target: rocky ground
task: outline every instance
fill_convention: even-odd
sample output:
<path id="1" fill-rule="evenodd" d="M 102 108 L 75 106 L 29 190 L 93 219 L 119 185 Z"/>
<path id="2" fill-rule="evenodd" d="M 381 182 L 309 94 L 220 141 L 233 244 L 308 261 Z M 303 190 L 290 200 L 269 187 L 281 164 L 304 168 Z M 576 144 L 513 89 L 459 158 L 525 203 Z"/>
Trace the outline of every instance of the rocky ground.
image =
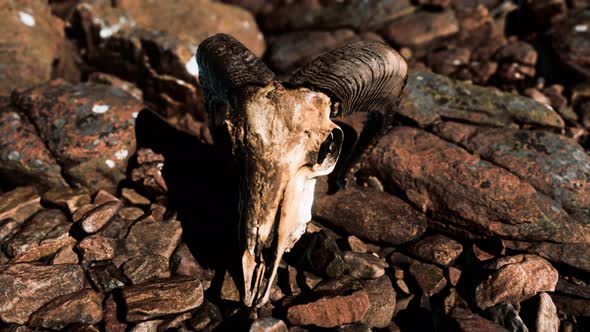
<path id="1" fill-rule="evenodd" d="M 168 330 L 239 331 L 590 331 L 590 163 L 588 133 L 590 123 L 590 0 L 501 1 L 497 0 L 300 1 L 228 0 L 224 3 L 202 0 L 153 1 L 145 0 L 22 1 L 0 0 L 0 321 L 1 331 L 55 330 L 84 331 L 164 331 Z M 217 32 L 231 33 L 283 77 L 323 52 L 361 39 L 384 40 L 405 55 L 412 69 L 394 128 L 366 151 L 355 173 L 356 182 L 329 196 L 323 178 L 318 187 L 313 220 L 297 246 L 283 259 L 269 305 L 250 311 L 240 306 L 238 290 L 221 257 L 233 244 L 222 241 L 225 179 L 216 170 L 193 54 L 200 41 Z M 360 130 L 364 117 L 358 116 L 340 122 L 349 134 Z M 163 124 L 148 108 L 169 123 Z"/>

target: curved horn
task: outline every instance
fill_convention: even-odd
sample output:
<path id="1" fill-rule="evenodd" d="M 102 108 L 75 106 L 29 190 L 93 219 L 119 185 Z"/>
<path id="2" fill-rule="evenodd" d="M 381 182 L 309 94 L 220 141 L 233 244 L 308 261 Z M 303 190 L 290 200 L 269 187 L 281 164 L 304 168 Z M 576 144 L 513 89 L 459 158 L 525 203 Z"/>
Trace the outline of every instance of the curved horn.
<path id="1" fill-rule="evenodd" d="M 198 48 L 196 57 L 199 68 L 199 80 L 206 97 L 210 101 L 213 99 L 219 99 L 230 104 L 231 95 L 246 86 L 253 85 L 266 86 L 274 79 L 274 73 L 247 48 L 237 40 L 231 36 L 226 34 L 217 34 L 208 38 L 201 43 Z"/>
<path id="2" fill-rule="evenodd" d="M 383 112 L 397 104 L 407 79 L 407 64 L 403 57 L 390 47 L 382 43 L 373 41 L 360 41 L 332 51 L 317 58 L 296 72 L 288 82 L 296 86 L 304 86 L 324 92 L 336 102 L 333 106 L 332 117 L 342 117 L 358 111 L 369 112 Z"/>

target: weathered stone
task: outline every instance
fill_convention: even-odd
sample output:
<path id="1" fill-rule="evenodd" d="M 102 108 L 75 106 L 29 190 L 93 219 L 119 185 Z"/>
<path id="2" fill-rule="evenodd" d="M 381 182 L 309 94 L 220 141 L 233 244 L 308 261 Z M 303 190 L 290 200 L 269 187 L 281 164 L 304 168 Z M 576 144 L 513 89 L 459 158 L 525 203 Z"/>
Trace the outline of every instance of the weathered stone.
<path id="1" fill-rule="evenodd" d="M 107 293 L 117 288 L 124 286 L 126 281 L 125 277 L 110 259 L 106 261 L 91 261 L 88 266 L 88 277 L 95 289 L 103 293 Z"/>
<path id="2" fill-rule="evenodd" d="M 403 100 L 400 112 L 417 123 L 423 128 L 445 120 L 455 120 L 460 122 L 499 127 L 513 127 L 519 125 L 528 125 L 541 127 L 564 128 L 564 121 L 557 113 L 544 105 L 528 98 L 503 92 L 493 88 L 483 87 L 450 79 L 444 76 L 425 72 L 415 72 L 409 74 L 406 89 L 406 96 Z"/>
<path id="3" fill-rule="evenodd" d="M 40 188 L 57 187 L 64 187 L 68 185 L 61 175 L 61 168 L 51 154 L 37 134 L 36 130 L 26 117 L 18 113 L 13 107 L 8 107 L 0 110 L 0 131 L 4 137 L 3 142 L 0 148 L 0 173 L 3 180 L 9 183 L 16 184 L 30 184 Z"/>
<path id="4" fill-rule="evenodd" d="M 205 301 L 205 303 L 196 310 L 191 319 L 187 321 L 187 326 L 192 329 L 196 331 L 203 330 L 206 328 L 214 329 L 219 323 L 222 319 L 222 314 L 219 308 L 215 304 Z"/>
<path id="5" fill-rule="evenodd" d="M 463 247 L 460 243 L 443 235 L 438 234 L 423 238 L 409 247 L 408 251 L 415 256 L 429 262 L 444 266 L 452 265 L 462 252 Z"/>
<path id="6" fill-rule="evenodd" d="M 182 230 L 180 222 L 175 220 L 163 221 L 156 221 L 150 216 L 135 223 L 131 228 L 123 243 L 120 254 L 115 258 L 115 262 L 118 266 L 127 260 L 134 257 L 144 255 L 158 255 L 162 256 L 166 259 L 170 259 L 175 249 L 181 240 Z"/>
<path id="7" fill-rule="evenodd" d="M 367 246 L 362 240 L 357 237 L 353 235 L 351 235 L 347 237 L 347 242 L 350 248 L 353 252 L 362 253 L 366 253 L 368 250 Z"/>
<path id="8" fill-rule="evenodd" d="M 561 61 L 587 77 L 590 76 L 590 59 L 588 56 L 588 39 L 590 36 L 590 12 L 587 8 L 572 12 L 568 17 L 554 26 L 551 35 L 551 43 L 553 48 L 558 55 Z"/>
<path id="9" fill-rule="evenodd" d="M 471 312 L 467 309 L 460 308 L 456 308 L 452 310 L 450 317 L 453 322 L 452 331 L 469 332 L 507 332 L 508 330 L 498 325 L 491 321 L 485 319 Z"/>
<path id="10" fill-rule="evenodd" d="M 371 328 L 367 325 L 362 323 L 353 323 L 351 324 L 346 324 L 335 329 L 335 331 L 340 332 L 372 332 Z"/>
<path id="11" fill-rule="evenodd" d="M 395 127 L 386 136 L 382 137 L 369 158 L 370 167 L 383 181 L 386 186 L 400 189 L 412 203 L 433 216 L 432 225 L 445 231 L 473 237 L 482 236 L 498 236 L 509 239 L 521 240 L 584 243 L 590 240 L 589 227 L 575 221 L 556 203 L 513 174 L 489 162 L 480 159 L 457 146 L 419 129 L 407 127 Z"/>
<path id="12" fill-rule="evenodd" d="M 104 309 L 103 320 L 104 328 L 106 332 L 125 332 L 127 328 L 127 324 L 119 320 L 118 311 L 118 303 L 114 300 L 114 296 L 110 293 L 104 302 Z"/>
<path id="13" fill-rule="evenodd" d="M 387 40 L 397 45 L 410 48 L 414 51 L 421 51 L 428 47 L 434 47 L 435 42 L 440 41 L 455 34 L 459 31 L 459 24 L 452 9 L 439 12 L 419 11 L 411 15 L 407 15 L 388 24 L 381 32 Z"/>
<path id="14" fill-rule="evenodd" d="M 161 154 L 157 154 L 150 149 L 144 148 L 137 151 L 137 158 L 138 166 L 131 171 L 131 179 L 146 190 L 156 194 L 165 194 L 168 190 L 166 183 L 162 175 L 162 172 L 164 164 L 164 158 Z"/>
<path id="15" fill-rule="evenodd" d="M 56 207 L 60 208 L 68 212 L 73 215 L 79 210 L 79 208 L 90 203 L 91 199 L 87 192 L 83 189 L 77 189 L 66 187 L 57 187 L 49 190 L 44 193 L 42 199 L 43 203 L 48 205 L 52 205 Z"/>
<path id="16" fill-rule="evenodd" d="M 20 226 L 21 226 L 21 223 L 13 219 L 9 218 L 8 219 L 0 220 L 0 242 L 4 242 L 5 239 L 9 239 L 11 237 L 18 231 Z"/>
<path id="17" fill-rule="evenodd" d="M 77 264 L 79 263 L 79 259 L 77 255 L 74 251 L 74 246 L 73 244 L 62 247 L 58 250 L 52 258 L 51 260 L 51 264 Z"/>
<path id="18" fill-rule="evenodd" d="M 411 5 L 409 0 L 389 1 L 367 2 L 360 0 L 354 0 L 341 3 L 337 2 L 316 2 L 311 8 L 308 3 L 295 1 L 279 7 L 267 15 L 264 16 L 262 24 L 265 30 L 279 31 L 308 29 L 312 28 L 326 30 L 345 27 L 363 31 L 372 30 L 381 26 L 387 22 L 401 16 L 405 15 L 414 11 L 414 7 Z"/>
<path id="19" fill-rule="evenodd" d="M 526 254 L 501 258 L 487 265 L 488 268 L 496 270 L 488 278 L 478 285 L 475 291 L 475 301 L 479 308 L 486 309 L 501 302 L 507 302 L 516 305 L 540 292 L 554 290 L 558 279 L 558 272 L 545 260 L 537 256 Z"/>
<path id="20" fill-rule="evenodd" d="M 120 202 L 120 199 L 108 191 L 101 189 L 95 194 L 93 201 L 94 204 L 98 205 L 102 205 L 111 202 Z"/>
<path id="21" fill-rule="evenodd" d="M 519 315 L 518 311 L 509 303 L 505 302 L 501 302 L 492 307 L 487 309 L 486 313 L 488 318 L 497 324 L 502 326 L 510 331 L 517 332 L 529 332 L 527 327 Z"/>
<path id="22" fill-rule="evenodd" d="M 446 279 L 444 278 L 442 269 L 434 265 L 415 261 L 410 265 L 409 273 L 413 276 L 421 290 L 425 296 L 429 297 L 441 291 L 446 285 Z"/>
<path id="23" fill-rule="evenodd" d="M 146 198 L 141 195 L 134 190 L 130 188 L 123 188 L 121 194 L 121 196 L 125 199 L 130 203 L 134 205 L 144 206 L 150 204 L 150 201 Z"/>
<path id="24" fill-rule="evenodd" d="M 390 279 L 386 275 L 374 280 L 366 280 L 362 282 L 363 286 L 363 290 L 367 293 L 369 301 L 369 307 L 366 315 L 363 321 L 372 327 L 383 328 L 387 326 L 392 320 L 396 304 L 396 294 Z"/>
<path id="25" fill-rule="evenodd" d="M 68 220 L 66 215 L 59 210 L 42 210 L 25 222 L 17 233 L 4 243 L 4 249 L 7 254 L 12 257 L 14 262 L 29 262 L 38 260 L 52 255 L 63 246 L 75 243 L 75 239 L 69 235 L 69 231 L 72 225 Z"/>
<path id="26" fill-rule="evenodd" d="M 28 320 L 30 315 L 55 298 L 75 292 L 83 288 L 84 276 L 84 272 L 80 266 L 67 264 L 59 265 L 44 266 L 28 264 L 5 265 L 0 267 L 0 302 L 0 318 L 3 322 L 25 324 Z"/>
<path id="27" fill-rule="evenodd" d="M 115 255 L 116 245 L 115 240 L 113 239 L 98 235 L 93 235 L 83 239 L 78 243 L 76 247 L 81 254 L 83 263 L 84 262 L 106 260 L 112 259 Z"/>
<path id="28" fill-rule="evenodd" d="M 112 86 L 127 92 L 140 101 L 143 101 L 143 93 L 136 85 L 131 82 L 123 80 L 113 75 L 108 74 L 100 72 L 92 72 L 88 78 L 88 82 L 104 84 Z"/>
<path id="29" fill-rule="evenodd" d="M 560 321 L 557 314 L 557 310 L 555 305 L 552 300 L 550 295 L 543 292 L 538 295 L 538 310 L 536 316 L 535 326 L 534 327 L 537 332 L 555 332 L 559 331 Z"/>
<path id="30" fill-rule="evenodd" d="M 185 243 L 180 243 L 174 252 L 174 253 L 170 259 L 170 269 L 173 274 L 183 276 L 192 277 L 201 280 L 204 284 L 214 278 L 214 272 L 201 266 L 196 260 Z"/>
<path id="31" fill-rule="evenodd" d="M 527 43 L 515 39 L 510 41 L 505 46 L 500 47 L 494 56 L 494 59 L 500 63 L 497 74 L 500 79 L 510 82 L 515 81 L 521 81 L 536 76 L 535 67 L 538 56 L 534 47 Z"/>
<path id="32" fill-rule="evenodd" d="M 124 178 L 128 159 L 135 151 L 134 113 L 139 112 L 143 105 L 125 92 L 105 85 L 84 83 L 75 85 L 59 80 L 55 80 L 15 95 L 14 99 L 17 106 L 25 112 L 39 131 L 39 135 L 58 162 L 71 183 L 94 190 L 107 189 L 114 192 L 119 181 Z"/>
<path id="33" fill-rule="evenodd" d="M 458 284 L 459 280 L 461 277 L 462 271 L 454 267 L 448 267 L 447 272 L 447 278 L 451 285 L 455 286 Z"/>
<path id="34" fill-rule="evenodd" d="M 287 332 L 288 330 L 286 324 L 281 320 L 271 317 L 260 319 L 253 322 L 249 329 L 249 332 Z"/>
<path id="35" fill-rule="evenodd" d="M 586 220 L 589 214 L 590 204 L 590 189 L 586 182 L 590 174 L 590 158 L 583 149 L 574 139 L 544 131 L 502 128 L 485 128 L 453 123 L 448 123 L 436 129 L 442 136 L 478 155 L 483 159 L 488 160 L 507 169 L 528 182 L 539 191 L 561 203 L 566 211 L 581 220 Z"/>
<path id="36" fill-rule="evenodd" d="M 364 253 L 357 253 L 349 251 L 345 251 L 343 257 L 344 261 L 348 266 L 347 270 L 352 277 L 362 279 L 374 279 L 379 278 L 385 274 L 385 270 L 388 266 L 388 264 L 372 254 Z"/>
<path id="37" fill-rule="evenodd" d="M 19 2 L 5 3 L 0 10 L 0 32 L 0 45 L 3 45 L 0 55 L 0 63 L 11 64 L 0 68 L 0 75 L 3 79 L 0 83 L 0 95 L 9 95 L 14 88 L 27 88 L 50 79 L 54 68 L 54 63 L 59 56 L 60 48 L 64 38 L 64 25 L 62 21 L 51 14 L 49 6 L 44 2 Z"/>
<path id="38" fill-rule="evenodd" d="M 489 260 L 494 258 L 496 257 L 492 254 L 480 248 L 477 244 L 473 243 L 471 247 L 471 250 L 474 258 L 481 262 Z"/>
<path id="39" fill-rule="evenodd" d="M 305 241 L 301 241 L 301 243 L 305 248 L 305 254 L 301 259 L 302 266 L 306 269 L 318 275 L 333 278 L 337 277 L 343 274 L 347 267 L 347 265 L 343 259 L 343 253 L 339 248 L 334 238 L 325 230 L 323 230 L 312 234 L 308 240 L 310 245 L 305 246 Z"/>
<path id="40" fill-rule="evenodd" d="M 226 270 L 220 292 L 220 299 L 224 301 L 233 302 L 239 302 L 241 298 L 240 296 L 240 292 L 233 278 L 230 273 Z"/>
<path id="41" fill-rule="evenodd" d="M 168 315 L 182 313 L 193 309 L 199 306 L 203 303 L 203 289 L 200 281 L 193 279 L 181 277 L 183 278 L 164 279 L 150 282 L 139 285 L 127 287 L 122 290 L 122 295 L 127 309 L 126 314 L 126 319 L 131 322 L 138 322 L 152 319 Z"/>
<path id="42" fill-rule="evenodd" d="M 168 266 L 168 260 L 161 256 L 157 255 L 150 255 L 148 256 L 137 256 L 124 263 L 122 267 L 123 272 L 132 284 L 140 284 L 147 281 L 163 278 L 170 278 L 170 272 Z"/>
<path id="43" fill-rule="evenodd" d="M 404 201 L 389 194 L 373 190 L 364 190 L 348 189 L 329 196 L 324 196 L 317 199 L 314 205 L 314 216 L 318 219 L 328 223 L 358 237 L 372 242 L 385 243 L 396 245 L 412 240 L 420 236 L 426 229 L 427 220 L 425 216 L 417 211 Z"/>
<path id="44" fill-rule="evenodd" d="M 134 221 L 138 219 L 142 216 L 144 215 L 144 211 L 142 209 L 135 207 L 124 207 L 119 210 L 118 215 L 120 217 L 125 220 L 130 221 Z"/>
<path id="45" fill-rule="evenodd" d="M 369 308 L 369 299 L 367 294 L 363 291 L 358 291 L 348 295 L 322 298 L 316 301 L 304 304 L 301 304 L 290 307 L 287 312 L 287 318 L 292 325 L 312 325 L 327 328 L 332 328 L 344 324 L 362 321 L 365 316 Z"/>
<path id="46" fill-rule="evenodd" d="M 436 8 L 446 8 L 450 6 L 451 2 L 451 0 L 416 0 L 415 3 L 419 5 L 424 6 Z"/>
<path id="47" fill-rule="evenodd" d="M 103 315 L 102 306 L 102 302 L 103 296 L 90 289 L 84 289 L 79 292 L 59 297 L 55 299 L 41 308 L 32 315 L 29 322 L 31 326 L 39 328 L 46 328 L 56 330 L 61 330 L 69 324 L 75 323 L 94 324 L 99 323 L 102 319 Z"/>
<path id="48" fill-rule="evenodd" d="M 32 215 L 34 214 L 42 208 L 40 204 L 40 197 L 37 192 L 33 187 L 18 187 L 18 188 L 0 195 L 0 220 L 8 219 L 12 219 L 21 224 Z"/>
<path id="49" fill-rule="evenodd" d="M 571 296 L 556 294 L 551 294 L 551 297 L 558 311 L 563 313 L 567 315 L 581 317 L 590 317 L 590 299 L 580 298 Z"/>
<path id="50" fill-rule="evenodd" d="M 95 233 L 103 227 L 114 217 L 121 206 L 121 202 L 111 201 L 97 206 L 88 211 L 81 216 L 79 222 L 82 229 L 86 232 L 90 234 Z"/>
<path id="51" fill-rule="evenodd" d="M 556 286 L 555 292 L 564 294 L 571 295 L 583 298 L 590 299 L 590 286 L 574 281 L 569 281 L 565 279 L 560 278 Z"/>

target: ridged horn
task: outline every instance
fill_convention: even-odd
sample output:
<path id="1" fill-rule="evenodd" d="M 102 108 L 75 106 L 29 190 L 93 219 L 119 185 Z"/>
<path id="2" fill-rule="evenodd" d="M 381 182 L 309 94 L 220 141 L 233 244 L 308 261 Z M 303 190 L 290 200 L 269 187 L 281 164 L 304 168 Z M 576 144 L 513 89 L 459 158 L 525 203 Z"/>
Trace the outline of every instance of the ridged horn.
<path id="1" fill-rule="evenodd" d="M 343 117 L 355 112 L 385 112 L 398 104 L 401 93 L 405 85 L 407 77 L 407 64 L 403 57 L 390 47 L 382 43 L 374 41 L 360 41 L 332 51 L 317 58 L 296 72 L 289 80 L 289 84 L 296 86 L 303 86 L 326 93 L 335 102 L 332 111 L 332 117 Z"/>
<path id="2" fill-rule="evenodd" d="M 199 79 L 206 98 L 210 102 L 214 99 L 218 99 L 225 102 L 230 103 L 232 94 L 247 86 L 253 85 L 262 86 L 268 85 L 274 79 L 274 73 L 257 57 L 247 48 L 232 36 L 220 33 L 206 39 L 198 46 L 196 58 L 199 69 Z"/>

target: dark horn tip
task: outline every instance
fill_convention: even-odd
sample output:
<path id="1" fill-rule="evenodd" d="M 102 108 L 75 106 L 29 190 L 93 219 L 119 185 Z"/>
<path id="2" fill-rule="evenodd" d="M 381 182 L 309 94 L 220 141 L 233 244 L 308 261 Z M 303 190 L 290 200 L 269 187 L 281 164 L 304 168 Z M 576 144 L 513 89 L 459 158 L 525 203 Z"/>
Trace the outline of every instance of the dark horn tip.
<path id="1" fill-rule="evenodd" d="M 354 112 L 388 112 L 399 104 L 401 94 L 406 82 L 408 69 L 405 59 L 393 49 L 387 45 L 377 41 L 360 41 L 332 51 L 317 58 L 296 72 L 289 80 L 289 84 L 296 86 L 303 86 L 323 92 L 329 95 L 335 103 L 332 116 L 346 116 Z"/>

